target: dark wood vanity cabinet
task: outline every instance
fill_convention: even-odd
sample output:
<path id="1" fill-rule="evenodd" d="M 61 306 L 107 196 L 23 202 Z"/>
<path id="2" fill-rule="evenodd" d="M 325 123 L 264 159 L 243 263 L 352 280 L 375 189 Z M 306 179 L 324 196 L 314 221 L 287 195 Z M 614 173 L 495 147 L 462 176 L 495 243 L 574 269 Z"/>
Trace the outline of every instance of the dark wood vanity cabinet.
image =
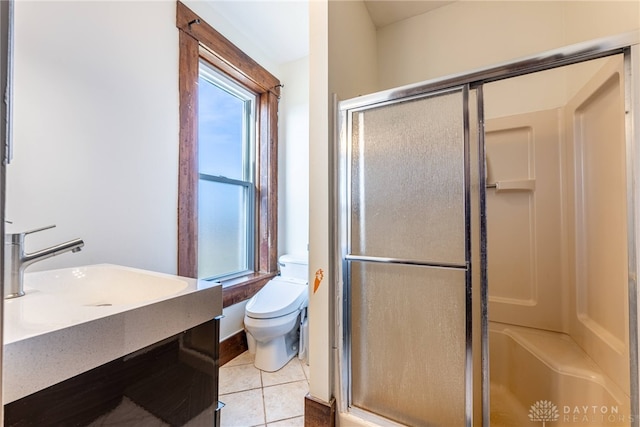
<path id="1" fill-rule="evenodd" d="M 144 425 L 202 427 L 219 426 L 222 404 L 218 402 L 219 338 L 219 317 L 181 333 L 20 399 L 5 405 L 5 426 L 98 426 L 103 425 L 139 426 Z"/>

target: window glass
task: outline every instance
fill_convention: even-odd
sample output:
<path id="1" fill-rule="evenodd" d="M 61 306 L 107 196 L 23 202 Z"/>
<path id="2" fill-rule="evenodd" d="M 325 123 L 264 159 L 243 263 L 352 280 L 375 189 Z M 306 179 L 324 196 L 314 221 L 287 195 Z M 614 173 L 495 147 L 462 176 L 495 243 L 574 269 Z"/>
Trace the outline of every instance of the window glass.
<path id="1" fill-rule="evenodd" d="M 198 159 L 199 175 L 198 206 L 198 278 L 215 279 L 253 271 L 254 247 L 254 163 L 253 159 L 255 126 L 254 113 L 256 101 L 254 95 L 236 83 L 228 79 L 202 61 L 200 65 L 198 91 Z"/>
<path id="2" fill-rule="evenodd" d="M 247 207 L 249 200 L 247 188 L 242 186 L 222 183 L 200 179 L 198 192 L 199 198 L 198 275 L 202 278 L 213 278 L 241 272 L 249 270 L 247 253 L 249 249 L 249 241 L 247 233 L 248 211 Z"/>
<path id="3" fill-rule="evenodd" d="M 254 101 L 255 97 L 225 79 L 201 61 L 200 69 L 198 107 L 199 159 L 199 173 L 241 180 L 251 179 L 249 168 L 251 160 L 248 156 L 252 137 L 251 120 Z"/>

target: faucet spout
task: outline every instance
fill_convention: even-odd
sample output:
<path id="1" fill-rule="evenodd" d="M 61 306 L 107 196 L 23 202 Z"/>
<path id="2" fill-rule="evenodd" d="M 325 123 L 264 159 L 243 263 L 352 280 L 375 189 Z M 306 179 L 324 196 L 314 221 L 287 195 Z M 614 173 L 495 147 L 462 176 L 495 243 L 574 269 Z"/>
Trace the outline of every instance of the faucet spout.
<path id="1" fill-rule="evenodd" d="M 24 253 L 22 257 L 22 267 L 23 269 L 32 264 L 38 261 L 50 258 L 54 256 L 69 252 L 75 253 L 80 251 L 84 245 L 83 239 L 75 239 L 54 246 L 30 253 Z"/>
<path id="2" fill-rule="evenodd" d="M 28 266 L 36 262 L 43 260 L 68 252 L 74 253 L 80 251 L 84 244 L 83 240 L 76 239 L 56 245 L 31 253 L 24 252 L 24 242 L 26 235 L 51 228 L 56 226 L 50 226 L 35 230 L 19 233 L 13 233 L 5 234 L 5 258 L 4 281 L 4 296 L 6 299 L 19 297 L 25 294 L 23 289 L 24 271 Z"/>

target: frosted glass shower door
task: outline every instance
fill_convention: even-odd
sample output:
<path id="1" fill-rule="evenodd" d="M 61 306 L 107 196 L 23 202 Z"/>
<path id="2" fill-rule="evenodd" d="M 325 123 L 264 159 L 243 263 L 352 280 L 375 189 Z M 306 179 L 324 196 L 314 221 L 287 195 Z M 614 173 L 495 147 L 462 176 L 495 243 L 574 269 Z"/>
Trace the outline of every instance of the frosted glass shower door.
<path id="1" fill-rule="evenodd" d="M 465 129 L 466 88 L 440 93 L 347 111 L 344 184 L 346 188 L 343 202 L 346 221 L 343 244 L 343 278 L 346 297 L 344 306 L 349 370 L 349 407 L 410 426 L 465 426 L 467 418 L 468 358 L 470 307 L 468 196 L 468 152 Z"/>

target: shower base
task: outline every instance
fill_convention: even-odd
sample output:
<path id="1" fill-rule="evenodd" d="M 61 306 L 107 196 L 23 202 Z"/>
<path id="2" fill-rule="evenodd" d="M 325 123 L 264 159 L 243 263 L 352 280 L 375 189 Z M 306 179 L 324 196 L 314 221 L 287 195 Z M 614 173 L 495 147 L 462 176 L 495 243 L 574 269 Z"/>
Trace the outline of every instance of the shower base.
<path id="1" fill-rule="evenodd" d="M 567 427 L 590 426 L 607 427 L 630 426 L 632 418 L 629 407 L 629 398 L 568 335 L 564 334 L 491 322 L 489 328 L 491 393 L 491 427 L 507 427 L 550 423 L 555 427 Z"/>

